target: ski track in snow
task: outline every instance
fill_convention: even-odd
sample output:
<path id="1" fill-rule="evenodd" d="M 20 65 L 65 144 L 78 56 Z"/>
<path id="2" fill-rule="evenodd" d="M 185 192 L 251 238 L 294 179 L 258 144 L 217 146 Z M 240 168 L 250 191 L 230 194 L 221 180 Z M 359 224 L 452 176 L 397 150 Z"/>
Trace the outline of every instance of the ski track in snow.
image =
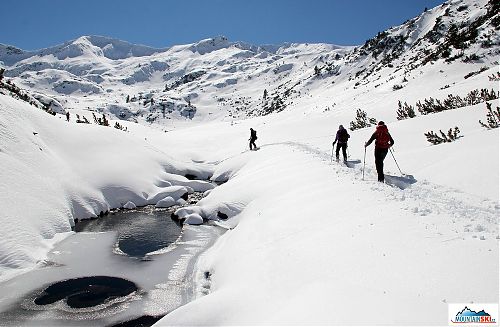
<path id="1" fill-rule="evenodd" d="M 289 141 L 262 145 L 261 147 L 280 145 L 285 145 L 314 156 L 326 164 L 333 165 L 338 169 L 343 169 L 343 173 L 351 175 L 354 182 L 368 184 L 373 191 L 385 192 L 388 199 L 401 202 L 401 208 L 410 211 L 420 217 L 434 214 L 439 215 L 439 220 L 431 222 L 432 228 L 438 228 L 437 224 L 452 224 L 456 227 L 447 232 L 455 233 L 457 237 L 464 237 L 468 232 L 474 238 L 484 239 L 484 234 L 498 238 L 498 227 L 500 211 L 500 205 L 493 201 L 472 195 L 444 186 L 431 183 L 425 180 L 421 180 L 403 189 L 374 181 L 363 181 L 361 177 L 362 173 L 362 163 L 350 168 L 332 160 L 331 154 L 304 143 Z M 365 177 L 376 176 L 374 169 L 365 167 Z"/>

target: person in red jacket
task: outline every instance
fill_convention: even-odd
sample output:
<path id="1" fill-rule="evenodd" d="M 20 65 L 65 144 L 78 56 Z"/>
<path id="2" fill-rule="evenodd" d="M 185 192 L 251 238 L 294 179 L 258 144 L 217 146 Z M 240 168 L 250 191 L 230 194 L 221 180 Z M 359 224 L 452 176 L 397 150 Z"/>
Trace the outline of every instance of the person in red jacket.
<path id="1" fill-rule="evenodd" d="M 390 147 L 394 145 L 394 141 L 392 137 L 389 132 L 387 127 L 383 121 L 380 121 L 377 126 L 375 131 L 372 135 L 370 139 L 365 143 L 365 148 L 368 147 L 375 139 L 375 153 L 374 151 L 375 159 L 375 163 L 379 182 L 384 182 L 383 162 L 387 154 Z"/>

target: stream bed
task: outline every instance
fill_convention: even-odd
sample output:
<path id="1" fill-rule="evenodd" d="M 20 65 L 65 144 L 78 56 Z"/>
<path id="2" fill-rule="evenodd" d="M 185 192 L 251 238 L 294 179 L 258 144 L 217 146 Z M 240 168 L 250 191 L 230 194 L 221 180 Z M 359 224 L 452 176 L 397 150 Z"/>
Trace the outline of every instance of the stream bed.
<path id="1" fill-rule="evenodd" d="M 72 233 L 50 251 L 46 260 L 36 269 L 0 284 L 0 325 L 45 326 L 149 326 L 176 308 L 192 300 L 195 293 L 193 279 L 196 260 L 225 230 L 215 225 L 183 226 L 171 219 L 171 215 L 179 206 L 163 209 L 148 206 L 131 210 L 121 210 L 100 218 L 78 222 L 75 227 L 76 233 Z M 194 192 L 185 205 L 193 205 L 203 196 Z"/>

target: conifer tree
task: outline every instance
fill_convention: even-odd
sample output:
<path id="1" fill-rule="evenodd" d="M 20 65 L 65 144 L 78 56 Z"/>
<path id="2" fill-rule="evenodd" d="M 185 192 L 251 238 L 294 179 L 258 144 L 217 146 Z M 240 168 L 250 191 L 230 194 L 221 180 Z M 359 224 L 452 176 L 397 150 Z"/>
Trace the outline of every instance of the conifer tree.
<path id="1" fill-rule="evenodd" d="M 399 102 L 398 100 L 397 120 L 401 120 L 409 118 L 413 118 L 416 117 L 415 111 L 413 107 L 405 102 L 403 105 L 400 100 Z"/>
<path id="2" fill-rule="evenodd" d="M 354 130 L 372 126 L 376 124 L 376 119 L 374 118 L 370 118 L 368 117 L 366 112 L 360 109 L 357 109 L 356 114 L 356 120 L 350 122 L 350 130 Z"/>
<path id="3" fill-rule="evenodd" d="M 479 121 L 480 125 L 488 129 L 498 128 L 500 125 L 500 107 L 497 106 L 495 111 L 492 108 L 492 104 L 487 102 L 486 103 L 486 104 L 488 112 L 486 118 L 487 116 L 487 121 L 488 122 L 484 123 L 480 120 Z"/>
<path id="4" fill-rule="evenodd" d="M 452 142 L 456 140 L 460 137 L 459 135 L 460 131 L 458 127 L 453 128 L 455 129 L 450 128 L 446 134 L 441 130 L 439 130 L 440 135 L 437 134 L 432 131 L 423 134 L 427 137 L 427 141 L 435 145 L 448 142 Z"/>
<path id="5" fill-rule="evenodd" d="M 314 75 L 318 76 L 319 74 L 320 76 L 321 70 L 321 69 L 316 65 L 314 68 Z"/>

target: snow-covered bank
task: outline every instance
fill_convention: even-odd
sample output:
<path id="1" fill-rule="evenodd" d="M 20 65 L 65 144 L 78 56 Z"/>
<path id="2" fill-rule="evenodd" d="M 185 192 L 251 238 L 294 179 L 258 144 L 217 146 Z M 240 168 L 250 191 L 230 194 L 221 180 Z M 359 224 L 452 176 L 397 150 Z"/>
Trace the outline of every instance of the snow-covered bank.
<path id="1" fill-rule="evenodd" d="M 0 241 L 0 279 L 7 278 L 10 272 L 17 272 L 23 268 L 29 268 L 44 257 L 51 246 L 56 233 L 69 232 L 75 218 L 95 217 L 111 208 L 121 207 L 131 200 L 136 205 L 154 204 L 167 196 L 181 197 L 178 193 L 188 192 L 187 186 L 198 191 L 204 191 L 214 186 L 200 181 L 190 181 L 183 176 L 189 174 L 205 178 L 211 175 L 212 168 L 206 165 L 180 161 L 171 157 L 168 150 L 162 151 L 148 144 L 148 141 L 114 128 L 93 125 L 69 123 L 60 118 L 48 115 L 42 111 L 25 103 L 0 94 L 0 167 L 0 196 L 2 203 L 0 222 L 3 226 Z M 171 185 L 183 185 L 184 192 L 179 187 L 172 189 Z"/>

